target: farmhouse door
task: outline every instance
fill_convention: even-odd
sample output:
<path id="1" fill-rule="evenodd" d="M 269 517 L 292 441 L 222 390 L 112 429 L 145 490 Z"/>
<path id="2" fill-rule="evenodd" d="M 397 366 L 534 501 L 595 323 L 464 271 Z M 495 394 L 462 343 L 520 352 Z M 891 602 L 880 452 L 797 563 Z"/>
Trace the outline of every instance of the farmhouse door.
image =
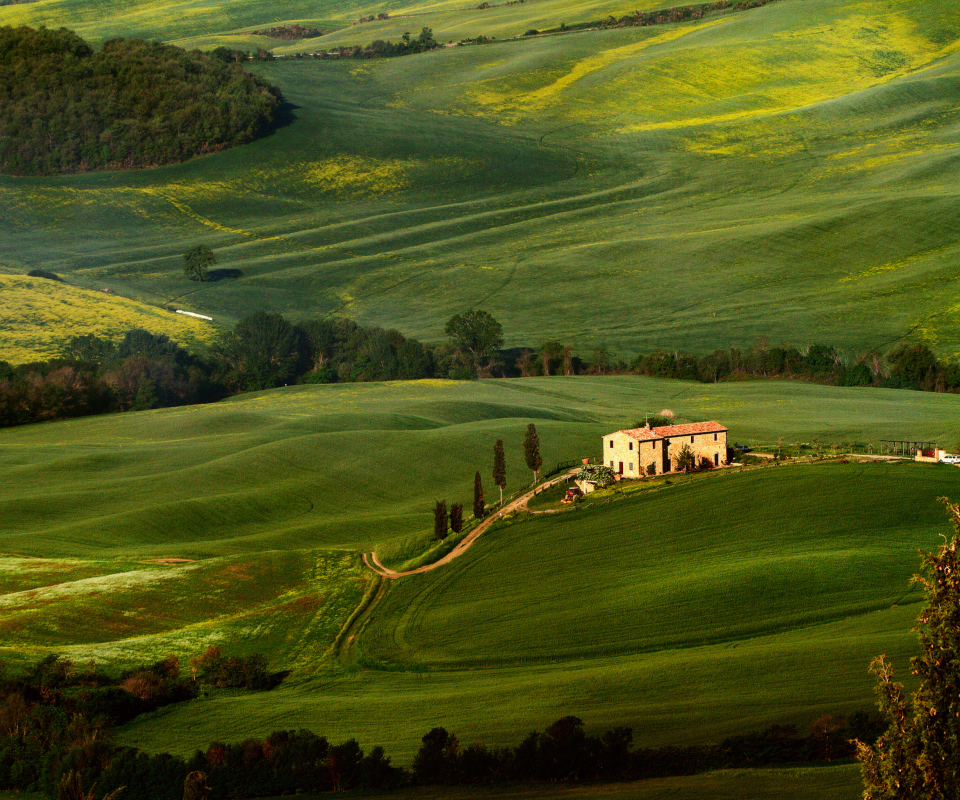
<path id="1" fill-rule="evenodd" d="M 624 466 L 623 462 L 619 462 L 619 474 L 623 476 L 624 470 Z"/>
<path id="2" fill-rule="evenodd" d="M 669 455 L 669 440 L 664 440 L 662 448 L 662 472 L 667 473 L 671 471 L 671 463 Z"/>

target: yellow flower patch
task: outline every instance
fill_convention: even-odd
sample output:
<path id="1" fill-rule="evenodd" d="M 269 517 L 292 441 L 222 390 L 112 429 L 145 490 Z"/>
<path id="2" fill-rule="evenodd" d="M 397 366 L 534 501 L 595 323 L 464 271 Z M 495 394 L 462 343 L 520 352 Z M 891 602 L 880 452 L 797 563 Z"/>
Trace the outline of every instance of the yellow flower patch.
<path id="1" fill-rule="evenodd" d="M 208 322 L 192 318 L 130 299 L 99 291 L 83 289 L 52 280 L 21 275 L 0 275 L 0 359 L 15 364 L 48 359 L 60 355 L 62 345 L 74 336 L 93 334 L 110 340 L 120 340 L 130 328 L 141 327 L 155 334 L 164 334 L 180 344 L 187 347 L 212 342 L 219 330 Z"/>

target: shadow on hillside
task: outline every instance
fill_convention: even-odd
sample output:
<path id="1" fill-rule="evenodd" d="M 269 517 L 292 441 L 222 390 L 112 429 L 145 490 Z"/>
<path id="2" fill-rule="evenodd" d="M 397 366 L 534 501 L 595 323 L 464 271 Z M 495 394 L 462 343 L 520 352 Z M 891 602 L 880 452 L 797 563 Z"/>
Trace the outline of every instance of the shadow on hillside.
<path id="1" fill-rule="evenodd" d="M 272 689 L 278 686 L 292 673 L 289 669 L 276 672 L 270 673 L 269 678 L 269 682 L 267 689 Z"/>
<path id="2" fill-rule="evenodd" d="M 293 123 L 297 118 L 295 111 L 299 110 L 301 107 L 288 101 L 284 100 L 277 112 L 270 133 L 283 128 Z"/>
<path id="3" fill-rule="evenodd" d="M 212 269 L 207 271 L 205 282 L 214 282 L 231 279 L 236 279 L 242 277 L 244 274 L 242 270 L 236 269 Z"/>

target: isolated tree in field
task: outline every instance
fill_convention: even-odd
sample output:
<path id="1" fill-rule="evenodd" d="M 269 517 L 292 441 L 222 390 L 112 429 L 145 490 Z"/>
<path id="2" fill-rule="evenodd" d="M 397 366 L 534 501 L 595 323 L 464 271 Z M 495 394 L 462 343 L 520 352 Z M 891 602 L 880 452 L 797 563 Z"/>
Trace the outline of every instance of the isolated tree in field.
<path id="1" fill-rule="evenodd" d="M 498 439 L 495 444 L 494 449 L 494 456 L 493 479 L 495 483 L 500 489 L 500 503 L 502 506 L 503 500 L 503 490 L 506 484 L 505 457 L 502 440 Z"/>
<path id="2" fill-rule="evenodd" d="M 448 534 L 448 515 L 445 501 L 438 501 L 435 502 L 434 513 L 434 528 L 435 538 L 438 540 L 444 540 Z"/>
<path id="3" fill-rule="evenodd" d="M 447 322 L 445 330 L 460 354 L 462 359 L 476 370 L 479 377 L 489 377 L 495 362 L 495 354 L 503 346 L 503 335 L 502 326 L 487 312 L 480 310 L 469 310 L 460 315 L 456 315 Z"/>
<path id="4" fill-rule="evenodd" d="M 192 280 L 203 281 L 207 278 L 208 270 L 212 265 L 216 263 L 216 258 L 213 252 L 205 245 L 199 244 L 191 247 L 183 253 L 184 269 L 184 274 Z"/>
<path id="5" fill-rule="evenodd" d="M 539 446 L 539 440 L 534 423 L 530 423 L 525 434 L 524 445 L 524 451 L 526 464 L 534 473 L 534 484 L 538 479 L 538 475 L 542 462 Z"/>
<path id="6" fill-rule="evenodd" d="M 474 518 L 479 520 L 482 519 L 485 513 L 485 502 L 480 473 L 478 470 L 475 475 L 473 510 Z"/>
<path id="7" fill-rule="evenodd" d="M 463 527 L 463 505 L 458 503 L 451 505 L 449 517 L 450 529 L 453 533 L 460 533 Z"/>
<path id="8" fill-rule="evenodd" d="M 927 603 L 917 619 L 922 655 L 911 659 L 911 672 L 919 678 L 920 686 L 910 699 L 905 696 L 903 685 L 893 681 L 893 670 L 882 655 L 873 660 L 871 670 L 878 678 L 877 690 L 881 712 L 890 725 L 874 745 L 856 742 L 865 789 L 863 800 L 956 800 L 960 795 L 960 638 L 960 562 L 957 551 L 960 544 L 960 507 L 942 497 L 955 531 L 952 539 L 941 546 L 936 553 L 921 553 L 922 572 L 913 579 L 924 587 Z"/>

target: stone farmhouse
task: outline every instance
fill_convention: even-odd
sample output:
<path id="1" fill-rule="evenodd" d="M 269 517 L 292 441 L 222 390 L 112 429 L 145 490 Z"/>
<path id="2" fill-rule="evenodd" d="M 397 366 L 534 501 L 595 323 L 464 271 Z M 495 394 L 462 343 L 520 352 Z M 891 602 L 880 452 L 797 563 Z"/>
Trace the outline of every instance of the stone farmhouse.
<path id="1" fill-rule="evenodd" d="M 726 462 L 728 429 L 714 421 L 657 427 L 646 427 L 619 431 L 603 436 L 603 452 L 602 463 L 620 476 L 637 478 L 646 475 L 649 464 L 654 464 L 654 474 L 667 473 L 676 470 L 676 458 L 683 446 L 687 445 L 695 456 L 698 464 L 707 459 L 714 467 Z"/>

